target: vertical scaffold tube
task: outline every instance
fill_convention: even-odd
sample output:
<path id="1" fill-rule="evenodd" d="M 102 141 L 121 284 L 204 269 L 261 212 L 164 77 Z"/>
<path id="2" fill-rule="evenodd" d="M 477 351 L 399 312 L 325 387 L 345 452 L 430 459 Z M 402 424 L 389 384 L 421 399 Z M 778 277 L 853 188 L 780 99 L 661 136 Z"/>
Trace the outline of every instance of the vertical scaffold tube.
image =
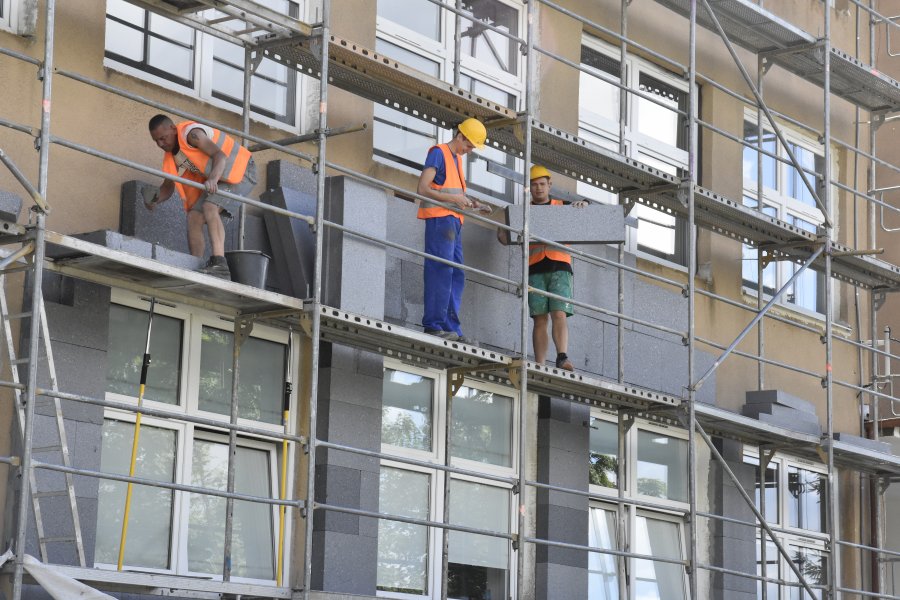
<path id="1" fill-rule="evenodd" d="M 527 353 L 529 338 L 528 282 L 530 242 L 530 169 L 532 165 L 532 120 L 535 112 L 534 101 L 536 86 L 535 78 L 536 64 L 534 49 L 535 21 L 537 17 L 536 2 L 530 0 L 527 4 L 526 40 L 525 58 L 526 66 L 524 128 L 524 138 L 525 148 L 523 166 L 523 219 L 521 269 L 522 292 L 520 300 L 520 374 L 518 426 L 519 426 L 517 471 L 518 475 L 517 527 L 516 560 L 516 597 L 520 597 L 524 594 L 526 562 L 526 547 L 522 540 L 526 539 L 527 513 L 527 491 L 525 471 L 528 417 L 528 386 Z"/>
<path id="2" fill-rule="evenodd" d="M 697 453 L 695 429 L 696 422 L 695 405 L 697 392 L 692 383 L 694 379 L 695 345 L 695 288 L 697 253 L 694 188 L 697 184 L 698 136 L 697 122 L 698 116 L 698 106 L 696 90 L 696 54 L 697 0 L 692 0 L 690 11 L 688 93 L 690 107 L 688 119 L 688 138 L 689 142 L 688 157 L 688 179 L 686 187 L 688 206 L 688 237 L 689 241 L 687 290 L 688 294 L 688 366 L 687 379 L 689 383 L 688 390 L 688 420 L 689 424 L 688 457 L 689 506 L 690 512 L 689 533 L 690 537 L 689 576 L 690 599 L 699 600 L 698 579 L 697 489 Z"/>
<path id="3" fill-rule="evenodd" d="M 290 409 L 293 390 L 292 373 L 294 359 L 293 352 L 293 331 L 289 328 L 288 337 L 288 344 L 285 362 L 285 378 L 283 392 L 282 420 L 285 437 L 282 441 L 280 484 L 280 500 L 287 500 L 287 467 L 289 459 L 289 444 L 286 436 L 290 433 Z M 286 506 L 283 504 L 279 506 L 279 528 L 278 547 L 276 567 L 276 585 L 283 586 L 283 572 L 285 537 Z"/>
<path id="4" fill-rule="evenodd" d="M 328 70 L 329 62 L 331 0 L 322 0 L 322 20 L 319 34 L 321 38 L 319 111 L 318 124 L 318 143 L 316 199 L 315 244 L 315 267 L 313 289 L 311 340 L 311 356 L 309 399 L 306 488 L 307 493 L 305 510 L 306 518 L 304 553 L 303 600 L 309 600 L 312 575 L 312 561 L 313 517 L 315 506 L 315 487 L 318 375 L 320 351 L 322 273 L 324 241 L 324 221 L 327 136 Z"/>

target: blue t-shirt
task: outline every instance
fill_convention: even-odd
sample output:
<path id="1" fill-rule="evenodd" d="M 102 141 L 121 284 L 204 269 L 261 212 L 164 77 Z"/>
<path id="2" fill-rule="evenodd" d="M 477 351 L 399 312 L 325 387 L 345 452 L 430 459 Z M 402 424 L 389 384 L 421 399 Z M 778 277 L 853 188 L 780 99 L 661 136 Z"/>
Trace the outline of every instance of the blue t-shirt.
<path id="1" fill-rule="evenodd" d="M 446 167 L 443 153 L 440 147 L 435 146 L 429 150 L 423 169 L 430 167 L 434 168 L 436 172 L 432 182 L 437 185 L 441 185 L 445 182 L 446 176 Z"/>

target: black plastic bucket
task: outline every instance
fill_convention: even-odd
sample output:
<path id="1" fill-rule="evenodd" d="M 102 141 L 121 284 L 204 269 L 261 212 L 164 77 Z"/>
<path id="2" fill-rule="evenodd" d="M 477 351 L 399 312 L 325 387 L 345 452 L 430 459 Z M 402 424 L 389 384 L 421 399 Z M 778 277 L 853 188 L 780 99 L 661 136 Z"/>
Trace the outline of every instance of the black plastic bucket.
<path id="1" fill-rule="evenodd" d="M 263 289 L 265 288 L 267 270 L 271 257 L 258 250 L 236 250 L 224 252 L 229 268 L 232 281 L 243 284 Z"/>

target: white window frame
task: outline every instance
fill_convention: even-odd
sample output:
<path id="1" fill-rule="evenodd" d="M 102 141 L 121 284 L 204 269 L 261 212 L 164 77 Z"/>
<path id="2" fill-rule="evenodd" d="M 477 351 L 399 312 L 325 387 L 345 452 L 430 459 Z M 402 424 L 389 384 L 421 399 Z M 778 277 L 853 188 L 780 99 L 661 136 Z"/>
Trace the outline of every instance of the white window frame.
<path id="1" fill-rule="evenodd" d="M 18 24 L 17 15 L 21 0 L 0 0 L 0 30 L 7 31 L 13 33 L 17 33 L 17 29 L 16 25 Z"/>
<path id="2" fill-rule="evenodd" d="M 801 458 L 777 452 L 770 461 L 769 465 L 777 464 L 778 520 L 774 522 L 767 521 L 774 531 L 779 542 L 789 551 L 790 546 L 799 546 L 823 553 L 829 569 L 833 568 L 832 555 L 827 549 L 829 538 L 828 533 L 787 526 L 788 496 L 788 469 L 793 467 L 816 473 L 827 477 L 827 468 L 823 465 Z M 778 566 L 779 572 L 774 574 L 767 571 L 767 577 L 776 578 L 780 575 L 785 581 L 790 581 L 794 576 L 784 557 L 779 556 Z M 790 599 L 791 586 L 779 586 L 779 596 L 770 600 L 786 600 Z M 746 446 L 743 453 L 744 458 L 750 458 L 759 461 L 760 457 L 758 451 Z M 759 533 L 757 532 L 756 544 L 758 549 L 760 542 Z M 823 501 L 827 500 L 827 491 L 822 492 Z M 759 473 L 759 466 L 753 465 L 754 469 Z M 767 561 L 772 559 L 767 550 Z M 761 568 L 757 557 L 757 569 Z"/>
<path id="3" fill-rule="evenodd" d="M 438 64 L 438 80 L 453 82 L 454 67 L 453 40 L 455 33 L 455 13 L 440 9 L 440 21 L 441 43 L 380 16 L 376 17 L 376 39 L 390 43 Z M 515 111 L 523 104 L 525 93 L 525 57 L 517 53 L 516 77 L 501 69 L 494 68 L 470 56 L 462 54 L 460 58 L 460 74 L 497 88 L 515 98 Z M 518 32 L 525 32 L 526 20 L 525 4 L 520 0 L 493 0 L 518 10 Z M 373 161 L 417 176 L 420 170 L 373 153 Z M 450 142 L 453 133 L 438 126 L 435 144 Z M 501 201 L 497 197 L 475 190 L 469 190 L 470 196 L 491 201 Z M 520 202 L 522 197 L 520 186 L 512 185 L 512 196 L 508 199 L 511 203 Z M 479 185 L 467 172 L 468 185 Z M 479 160 L 476 151 L 469 160 Z M 373 137 L 373 148 L 377 144 Z M 426 160 L 424 154 L 420 160 Z"/>
<path id="4" fill-rule="evenodd" d="M 763 187 L 763 199 L 762 206 L 775 209 L 775 218 L 793 225 L 793 218 L 799 218 L 818 227 L 824 223 L 824 217 L 818 207 L 805 204 L 790 196 L 786 192 L 787 174 L 792 165 L 789 158 L 780 142 L 776 139 L 776 154 L 781 160 L 777 160 L 775 166 L 776 188 Z M 812 138 L 786 126 L 778 124 L 787 143 L 799 146 L 824 160 L 824 146 Z M 792 267 L 795 263 L 787 261 L 775 261 L 775 290 L 780 289 L 793 273 Z M 801 306 L 788 300 L 785 292 L 779 301 L 779 305 L 798 313 L 819 320 L 824 319 L 824 313 Z M 742 167 L 742 198 L 749 198 L 759 204 L 757 184 L 755 180 L 743 178 Z M 764 287 L 758 281 L 756 287 L 746 285 L 742 280 L 742 292 L 750 298 L 757 298 L 757 288 Z M 757 120 L 756 112 L 746 106 L 743 115 L 743 123 L 755 124 Z M 816 177 L 808 172 L 804 172 L 808 181 L 816 186 Z M 763 122 L 764 134 L 774 135 L 771 126 Z M 835 282 L 821 278 L 823 285 L 830 286 L 833 293 Z M 770 294 L 763 289 L 763 298 L 767 300 L 771 298 Z M 763 155 L 763 159 L 770 159 L 769 155 Z M 822 293 L 827 296 L 823 288 Z"/>
<path id="5" fill-rule="evenodd" d="M 432 407 L 432 452 L 405 448 L 383 443 L 381 447 L 382 453 L 392 454 L 400 458 L 432 461 L 437 465 L 443 465 L 446 457 L 447 444 L 445 439 L 446 417 L 446 372 L 411 366 L 388 358 L 384 362 L 384 368 L 411 373 L 433 379 L 434 403 Z M 452 466 L 491 475 L 512 477 L 517 473 L 518 454 L 515 450 L 519 442 L 518 420 L 519 400 L 515 390 L 494 383 L 465 380 L 464 386 L 495 393 L 512 398 L 511 461 L 510 466 L 504 467 L 471 460 L 455 458 L 451 461 Z M 406 594 L 377 590 L 377 596 L 407 600 L 418 600 L 440 596 L 442 529 L 429 528 L 428 589 L 425 595 Z M 429 519 L 433 521 L 443 520 L 444 484 L 445 471 L 382 458 L 381 466 L 428 474 L 432 483 L 429 495 L 431 502 Z M 482 479 L 475 476 L 451 474 L 452 481 L 468 481 L 508 490 L 508 502 L 509 532 L 516 533 L 516 500 L 512 492 L 513 486 L 489 479 Z M 515 597 L 516 573 L 516 562 L 510 549 L 507 570 L 507 590 L 511 597 Z"/>
<path id="6" fill-rule="evenodd" d="M 626 96 L 625 106 L 619 109 L 625 113 L 625 125 L 624 140 L 625 156 L 646 164 L 647 160 L 640 154 L 646 154 L 653 160 L 669 164 L 673 170 L 681 169 L 687 171 L 689 162 L 689 151 L 666 144 L 639 131 L 639 119 L 640 97 L 630 91 Z M 643 59 L 628 53 L 625 59 L 626 80 L 624 84 L 631 90 L 639 90 L 641 74 L 646 74 L 685 94 L 689 93 L 689 83 Z M 590 120 L 579 114 L 579 135 L 596 144 L 619 153 L 619 122 L 596 115 Z M 665 265 L 670 268 L 686 272 L 688 267 L 677 262 L 640 249 L 639 230 L 626 228 L 626 250 L 640 258 Z M 588 34 L 583 34 L 581 44 L 616 61 L 622 61 L 620 49 Z M 618 199 L 601 188 L 579 181 L 576 186 L 579 194 L 610 204 L 618 204 Z M 676 229 L 676 256 L 678 252 L 678 233 Z M 661 214 L 672 215 L 661 210 Z"/>
<path id="7" fill-rule="evenodd" d="M 193 57 L 193 72 L 195 73 L 193 86 L 187 86 L 123 63 L 104 55 L 103 62 L 104 67 L 151 83 L 180 94 L 185 95 L 236 114 L 243 114 L 242 107 L 215 97 L 212 93 L 211 79 L 213 70 L 213 36 L 195 29 L 195 39 Z M 250 110 L 250 119 L 274 128 L 292 133 L 304 132 L 311 127 L 303 107 L 303 99 L 309 84 L 298 70 L 296 76 L 297 82 L 294 96 L 294 123 L 290 124 Z M 293 0 L 300 4 L 300 17 L 302 20 L 309 9 L 309 2 L 305 0 Z M 16 2 L 18 0 L 0 0 Z"/>
<path id="8" fill-rule="evenodd" d="M 635 423 L 628 429 L 624 442 L 625 456 L 618 456 L 619 467 L 617 481 L 620 487 L 624 482 L 623 497 L 651 501 L 660 508 L 624 506 L 629 546 L 633 549 L 636 542 L 636 522 L 638 516 L 667 521 L 677 524 L 682 557 L 686 557 L 685 515 L 689 509 L 689 502 L 685 502 L 643 495 L 637 492 L 637 466 L 638 432 L 643 431 L 662 434 L 672 438 L 689 441 L 688 432 L 679 428 L 643 419 L 636 419 Z M 602 508 L 618 514 L 615 503 L 619 497 L 619 487 L 611 488 L 590 484 L 589 491 L 591 495 L 590 504 L 591 508 Z M 616 412 L 597 408 L 592 408 L 590 418 L 618 425 L 618 417 Z M 639 559 L 628 557 L 632 564 L 628 572 L 633 578 L 636 572 L 632 562 Z M 687 598 L 687 576 L 682 577 L 684 598 Z M 624 549 L 623 540 L 617 540 L 619 550 Z M 636 586 L 629 586 L 633 597 Z M 626 476 L 621 477 L 623 466 Z M 685 478 L 687 475 L 687 464 L 685 464 Z"/>
<path id="9" fill-rule="evenodd" d="M 156 304 L 155 313 L 182 320 L 181 350 L 182 354 L 179 404 L 175 405 L 144 400 L 145 406 L 171 413 L 172 420 L 142 416 L 142 424 L 176 431 L 176 482 L 189 484 L 191 480 L 191 459 L 194 440 L 227 441 L 229 432 L 224 428 L 230 421 L 230 416 L 198 409 L 201 338 L 202 327 L 206 325 L 225 330 L 233 329 L 229 318 L 202 309 Z M 155 569 L 134 565 L 128 565 L 129 570 L 150 573 L 165 573 L 203 577 L 221 581 L 221 573 L 200 573 L 188 572 L 187 538 L 189 517 L 189 493 L 175 490 L 170 542 L 171 564 L 169 569 Z M 237 437 L 239 446 L 268 451 L 271 482 L 270 493 L 274 499 L 280 496 L 279 466 L 282 446 L 274 440 L 240 432 Z M 147 312 L 148 304 L 139 295 L 119 289 L 111 289 L 111 303 Z M 294 348 L 299 347 L 298 335 L 258 325 L 254 329 L 252 337 L 284 344 L 288 344 L 288 335 L 294 335 Z M 285 522 L 285 544 L 282 559 L 283 581 L 289 581 L 291 546 L 291 519 Z M 284 425 L 240 418 L 237 423 L 278 434 L 284 433 Z M 106 408 L 103 418 L 135 423 L 135 412 Z M 223 428 L 178 421 L 178 416 L 191 415 L 221 421 Z M 293 489 L 294 471 L 293 462 L 294 442 L 289 442 L 288 450 L 287 489 Z M 278 538 L 278 505 L 271 504 L 273 523 L 272 536 L 276 561 Z M 137 405 L 137 397 L 107 392 L 105 399 Z M 235 582 L 255 583 L 275 586 L 275 579 L 266 580 L 232 577 Z M 290 414 L 297 414 L 297 386 L 290 398 Z M 296 364 L 291 364 L 291 381 L 297 381 L 299 375 Z M 95 563 L 95 567 L 103 569 L 117 569 L 115 564 Z M 294 431 L 293 421 L 289 426 L 289 433 Z"/>

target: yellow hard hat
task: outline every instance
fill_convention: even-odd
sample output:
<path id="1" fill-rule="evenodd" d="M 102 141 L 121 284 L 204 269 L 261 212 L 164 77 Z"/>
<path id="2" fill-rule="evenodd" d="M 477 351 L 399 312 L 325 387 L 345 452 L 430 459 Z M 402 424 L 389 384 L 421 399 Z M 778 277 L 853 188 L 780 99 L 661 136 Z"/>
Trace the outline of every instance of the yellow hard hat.
<path id="1" fill-rule="evenodd" d="M 480 148 L 484 147 L 487 134 L 484 124 L 474 118 L 468 118 L 461 123 L 458 127 L 459 132 L 463 134 L 466 139 L 473 144 L 476 148 Z"/>
<path id="2" fill-rule="evenodd" d="M 551 175 L 548 169 L 544 166 L 535 164 L 531 167 L 530 172 L 530 180 L 537 179 L 543 177 L 551 178 Z"/>

